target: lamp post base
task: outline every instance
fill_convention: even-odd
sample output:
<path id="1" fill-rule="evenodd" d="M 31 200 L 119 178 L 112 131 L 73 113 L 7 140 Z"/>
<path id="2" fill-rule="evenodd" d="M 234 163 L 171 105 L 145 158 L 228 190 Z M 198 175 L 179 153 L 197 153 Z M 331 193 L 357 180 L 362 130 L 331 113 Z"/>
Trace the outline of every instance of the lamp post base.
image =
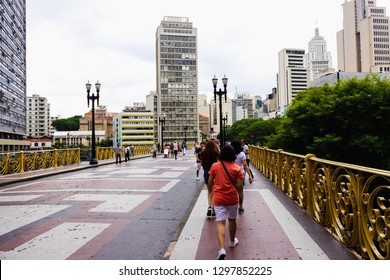
<path id="1" fill-rule="evenodd" d="M 90 161 L 90 164 L 98 164 L 98 162 L 96 158 L 92 158 Z"/>

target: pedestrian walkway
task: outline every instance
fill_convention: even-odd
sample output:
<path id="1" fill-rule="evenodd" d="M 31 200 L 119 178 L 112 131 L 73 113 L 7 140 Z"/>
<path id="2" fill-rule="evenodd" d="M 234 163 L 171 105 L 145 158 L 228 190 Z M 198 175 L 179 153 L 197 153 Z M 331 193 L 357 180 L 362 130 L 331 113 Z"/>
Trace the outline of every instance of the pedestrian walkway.
<path id="1" fill-rule="evenodd" d="M 218 250 L 215 220 L 206 218 L 207 203 L 207 192 L 202 182 L 195 179 L 195 157 L 191 150 L 184 156 L 180 154 L 178 160 L 166 159 L 159 155 L 155 160 L 149 155 L 126 164 L 116 165 L 114 160 L 100 161 L 98 165 L 91 166 L 87 163 L 28 172 L 0 177 L 0 205 L 3 213 L 0 217 L 0 256 L 4 259 L 31 259 L 37 258 L 52 259 L 159 259 L 182 260 L 216 260 Z M 255 177 L 253 184 L 246 182 L 244 190 L 244 201 L 245 213 L 239 216 L 237 222 L 237 236 L 240 244 L 233 249 L 226 247 L 228 260 L 337 260 L 350 260 L 356 258 L 258 171 L 252 167 Z M 39 178 L 73 171 L 65 177 L 49 177 L 41 183 L 35 183 Z M 44 257 L 32 253 L 52 247 Z M 14 219 L 16 209 L 23 207 L 23 214 Z M 29 201 L 39 203 L 39 205 L 24 203 Z M 6 184 L 15 183 L 9 189 Z M 18 196 L 18 201 L 14 200 L 13 196 Z M 58 247 L 62 241 L 64 246 Z"/>
<path id="2" fill-rule="evenodd" d="M 237 232 L 236 236 L 239 240 L 239 245 L 234 248 L 230 248 L 226 245 L 227 259 L 234 260 L 352 260 L 357 258 L 335 240 L 329 233 L 313 220 L 298 206 L 284 194 L 280 191 L 263 175 L 252 167 L 255 177 L 254 183 L 249 184 L 247 180 L 244 189 L 244 204 L 245 212 L 237 217 Z M 169 259 L 182 260 L 216 260 L 218 248 L 217 241 L 215 220 L 206 218 L 207 200 L 207 192 L 205 188 L 200 195 L 182 232 L 169 253 Z M 229 243 L 227 231 L 225 245 Z"/>

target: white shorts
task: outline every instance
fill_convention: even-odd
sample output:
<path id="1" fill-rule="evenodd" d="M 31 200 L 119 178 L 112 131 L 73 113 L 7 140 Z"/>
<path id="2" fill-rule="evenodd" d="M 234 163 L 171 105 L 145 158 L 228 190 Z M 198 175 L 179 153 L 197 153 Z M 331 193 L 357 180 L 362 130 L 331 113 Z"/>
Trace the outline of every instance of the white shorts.
<path id="1" fill-rule="evenodd" d="M 216 221 L 222 221 L 228 219 L 236 219 L 237 216 L 238 204 L 230 206 L 217 205 L 214 205 L 214 209 L 216 214 Z"/>

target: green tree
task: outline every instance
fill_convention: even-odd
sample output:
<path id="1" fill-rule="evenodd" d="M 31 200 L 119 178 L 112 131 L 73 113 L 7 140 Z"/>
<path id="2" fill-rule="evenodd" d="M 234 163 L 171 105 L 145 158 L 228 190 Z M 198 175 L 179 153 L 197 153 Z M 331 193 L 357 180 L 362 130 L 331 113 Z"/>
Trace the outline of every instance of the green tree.
<path id="1" fill-rule="evenodd" d="M 287 110 L 276 135 L 269 138 L 267 143 L 269 147 L 282 149 L 303 154 L 312 153 L 319 157 L 345 162 L 386 169 L 390 168 L 390 149 L 388 144 L 390 140 L 390 120 L 389 116 L 390 110 L 390 80 L 374 75 L 368 75 L 360 81 L 356 78 L 346 81 L 339 81 L 333 86 L 314 87 L 298 94 L 291 105 Z"/>
<path id="2" fill-rule="evenodd" d="M 52 122 L 52 126 L 58 131 L 75 131 L 79 130 L 79 119 L 82 117 L 78 115 L 74 116 L 69 118 L 59 119 Z"/>

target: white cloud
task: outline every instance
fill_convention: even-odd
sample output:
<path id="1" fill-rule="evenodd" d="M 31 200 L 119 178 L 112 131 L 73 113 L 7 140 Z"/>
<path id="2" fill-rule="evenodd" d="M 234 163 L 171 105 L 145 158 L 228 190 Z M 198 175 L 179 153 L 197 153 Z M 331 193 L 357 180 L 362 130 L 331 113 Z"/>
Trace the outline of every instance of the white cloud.
<path id="1" fill-rule="evenodd" d="M 327 40 L 336 68 L 336 34 L 342 27 L 342 0 L 280 0 L 266 1 L 244 0 L 215 0 L 211 1 L 155 0 L 132 1 L 124 0 L 27 0 L 27 79 L 28 95 L 37 94 L 48 98 L 53 115 L 60 114 L 64 117 L 84 114 L 87 110 L 85 84 L 88 79 L 93 83 L 98 79 L 102 84 L 100 104 L 108 106 L 108 110 L 119 112 L 125 106 L 138 101 L 145 101 L 145 96 L 155 89 L 155 32 L 164 16 L 186 16 L 198 30 L 198 39 L 199 93 L 212 93 L 211 78 L 215 74 L 221 79 L 225 73 L 229 79 L 228 89 L 230 97 L 236 89 L 262 95 L 269 93 L 276 85 L 277 55 L 281 49 L 291 47 L 307 49 L 308 42 L 314 35 L 314 30 L 317 22 L 321 34 Z M 377 6 L 386 5 L 390 14 L 390 2 L 383 0 L 377 0 Z"/>

